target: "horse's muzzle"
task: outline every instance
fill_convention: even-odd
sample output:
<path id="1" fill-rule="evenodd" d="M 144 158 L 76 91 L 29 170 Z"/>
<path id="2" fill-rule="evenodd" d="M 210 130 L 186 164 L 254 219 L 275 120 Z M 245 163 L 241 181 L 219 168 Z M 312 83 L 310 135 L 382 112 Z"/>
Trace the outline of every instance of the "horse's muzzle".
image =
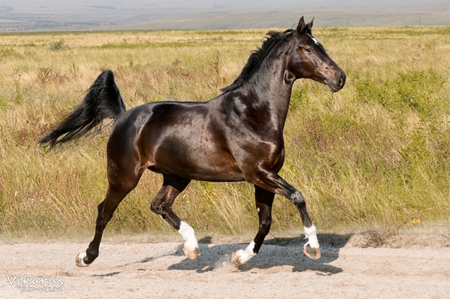
<path id="1" fill-rule="evenodd" d="M 329 80 L 327 83 L 332 92 L 336 92 L 340 90 L 344 87 L 346 80 L 346 76 L 344 72 L 342 71 L 338 73 L 335 80 Z"/>

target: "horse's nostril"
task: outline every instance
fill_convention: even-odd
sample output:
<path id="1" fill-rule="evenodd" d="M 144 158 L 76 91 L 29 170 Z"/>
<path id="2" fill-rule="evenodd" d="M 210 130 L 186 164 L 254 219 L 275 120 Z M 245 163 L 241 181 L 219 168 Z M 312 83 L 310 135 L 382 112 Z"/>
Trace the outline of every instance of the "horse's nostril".
<path id="1" fill-rule="evenodd" d="M 338 83 L 338 85 L 341 89 L 345 84 L 345 82 L 346 78 L 344 74 L 343 77 L 342 75 Z"/>

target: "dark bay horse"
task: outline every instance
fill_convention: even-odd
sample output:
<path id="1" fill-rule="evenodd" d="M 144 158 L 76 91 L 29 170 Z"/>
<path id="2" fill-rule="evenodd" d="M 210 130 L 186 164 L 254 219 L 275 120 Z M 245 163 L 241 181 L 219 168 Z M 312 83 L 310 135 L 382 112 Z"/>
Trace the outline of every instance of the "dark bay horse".
<path id="1" fill-rule="evenodd" d="M 300 78 L 309 78 L 326 85 L 335 93 L 345 85 L 346 75 L 328 55 L 322 46 L 311 34 L 313 23 L 305 24 L 302 16 L 296 29 L 290 29 L 283 32 L 268 32 L 267 37 L 260 49 L 252 53 L 238 78 L 217 97 L 207 102 L 158 102 L 143 104 L 127 111 L 110 69 L 102 72 L 88 91 L 82 103 L 53 130 L 39 140 L 40 144 L 52 147 L 84 135 L 107 118 L 116 119 L 107 144 L 107 175 L 109 185 L 104 199 L 99 205 L 94 238 L 87 249 L 76 257 L 76 264 L 80 267 L 89 266 L 98 256 L 102 235 L 115 210 L 124 197 L 135 188 L 141 176 L 146 169 L 162 174 L 164 183 L 149 208 L 159 215 L 181 234 L 184 240 L 184 252 L 189 259 L 196 259 L 198 255 L 198 245 L 193 228 L 179 218 L 172 210 L 172 205 L 177 195 L 185 189 L 191 180 L 222 182 L 246 181 L 254 185 L 255 191 L 256 208 L 259 218 L 259 229 L 254 239 L 245 250 L 237 250 L 231 260 L 236 267 L 241 266 L 258 253 L 271 225 L 271 211 L 275 193 L 284 196 L 296 206 L 300 214 L 308 241 L 304 246 L 304 253 L 315 260 L 321 256 L 315 227 L 308 214 L 305 201 L 301 193 L 278 175 L 284 161 L 284 148 L 283 131 L 294 81 Z"/>

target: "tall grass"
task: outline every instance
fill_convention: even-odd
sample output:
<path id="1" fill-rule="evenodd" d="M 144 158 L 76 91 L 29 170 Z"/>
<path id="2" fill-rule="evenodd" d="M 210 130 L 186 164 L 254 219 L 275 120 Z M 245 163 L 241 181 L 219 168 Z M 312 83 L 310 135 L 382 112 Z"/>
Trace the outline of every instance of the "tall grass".
<path id="1" fill-rule="evenodd" d="M 285 131 L 287 158 L 281 174 L 305 195 L 312 216 L 319 229 L 332 231 L 386 227 L 395 229 L 418 223 L 430 223 L 450 220 L 450 60 L 450 27 L 401 27 L 397 28 L 331 28 L 315 29 L 315 35 L 326 47 L 330 55 L 348 74 L 348 83 L 338 94 L 331 94 L 326 87 L 303 79 L 295 85 Z M 105 150 L 108 128 L 96 135 L 49 153 L 37 147 L 36 142 L 51 126 L 81 101 L 85 91 L 104 67 L 115 70 L 117 81 L 128 108 L 145 102 L 171 99 L 203 101 L 215 97 L 220 89 L 233 81 L 245 63 L 251 51 L 261 44 L 265 30 L 239 31 L 158 31 L 15 34 L 0 34 L 0 233 L 12 236 L 34 234 L 57 236 L 81 234 L 91 236 L 96 215 L 96 206 L 102 200 L 106 189 Z M 257 221 L 252 186 L 244 183 L 218 183 L 194 182 L 175 202 L 175 211 L 199 231 L 209 231 L 221 234 L 239 234 L 249 230 L 256 233 Z M 162 183 L 159 175 L 148 172 L 142 178 L 138 186 L 120 205 L 106 232 L 134 232 L 169 233 L 173 229 L 149 211 L 149 204 Z M 277 197 L 274 207 L 274 230 L 300 229 L 301 223 L 297 211 L 286 199 Z"/>

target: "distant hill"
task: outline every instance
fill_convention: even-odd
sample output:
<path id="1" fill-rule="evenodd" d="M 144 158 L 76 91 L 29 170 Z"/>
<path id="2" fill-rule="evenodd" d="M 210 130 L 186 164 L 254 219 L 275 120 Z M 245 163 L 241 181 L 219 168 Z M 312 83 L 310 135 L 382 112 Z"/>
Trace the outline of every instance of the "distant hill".
<path id="1" fill-rule="evenodd" d="M 179 0 L 168 0 L 156 3 L 137 0 L 116 0 L 112 1 L 102 0 L 81 0 L 74 3 L 62 2 L 58 0 L 47 0 L 44 5 L 40 5 L 31 0 L 3 0 L 0 4 L 0 32 L 80 30 L 185 29 L 216 30 L 228 29 L 283 28 L 292 27 L 302 14 L 308 19 L 315 17 L 315 26 L 320 27 L 369 26 L 405 26 L 428 25 L 450 25 L 450 0 L 405 0 L 376 0 L 372 1 L 350 0 L 317 0 L 307 4 L 297 0 L 260 1 L 254 0 L 241 1 L 235 0 L 212 0 L 207 2 L 198 0 L 187 1 Z"/>

